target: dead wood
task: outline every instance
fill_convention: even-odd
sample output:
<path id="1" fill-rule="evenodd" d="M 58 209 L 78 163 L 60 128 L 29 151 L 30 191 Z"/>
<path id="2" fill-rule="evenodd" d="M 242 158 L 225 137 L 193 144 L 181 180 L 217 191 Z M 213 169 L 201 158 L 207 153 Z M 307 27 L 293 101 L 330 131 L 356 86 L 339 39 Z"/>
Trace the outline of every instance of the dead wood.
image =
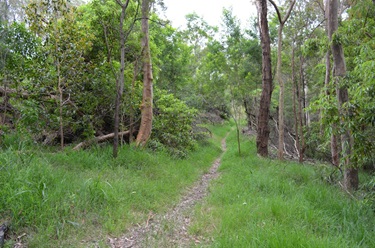
<path id="1" fill-rule="evenodd" d="M 72 149 L 74 150 L 78 150 L 84 147 L 90 146 L 90 145 L 94 143 L 98 143 L 106 140 L 114 138 L 114 133 L 110 133 L 102 136 L 96 137 L 92 139 L 85 141 L 82 142 L 77 145 Z M 130 133 L 130 131 L 123 131 L 118 133 L 119 136 L 126 135 Z"/>

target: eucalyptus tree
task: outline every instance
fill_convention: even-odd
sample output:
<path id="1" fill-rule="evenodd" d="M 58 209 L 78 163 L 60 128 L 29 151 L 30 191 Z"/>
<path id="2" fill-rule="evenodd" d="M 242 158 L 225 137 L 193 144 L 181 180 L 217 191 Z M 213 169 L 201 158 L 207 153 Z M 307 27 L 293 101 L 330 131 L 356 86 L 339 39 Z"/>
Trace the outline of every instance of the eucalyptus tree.
<path id="1" fill-rule="evenodd" d="M 269 125 L 270 106 L 273 87 L 272 75 L 271 58 L 271 48 L 270 46 L 271 42 L 269 33 L 269 29 L 267 17 L 267 0 L 256 0 L 259 18 L 260 33 L 262 50 L 262 95 L 261 93 L 259 112 L 257 126 L 257 137 L 256 141 L 257 147 L 257 152 L 260 156 L 267 157 L 268 155 L 268 148 L 269 136 L 270 132 Z"/>
<path id="2" fill-rule="evenodd" d="M 336 33 L 338 29 L 339 11 L 339 0 L 330 0 L 326 3 L 328 4 L 327 18 L 328 36 L 330 40 L 333 59 L 333 79 L 337 88 L 337 94 L 339 119 L 343 130 L 341 134 L 341 140 L 342 154 L 344 162 L 343 165 L 345 170 L 344 175 L 344 184 L 347 189 L 357 189 L 359 181 L 358 176 L 358 168 L 350 164 L 350 158 L 353 147 L 353 140 L 349 129 L 345 125 L 344 121 L 346 116 L 350 115 L 347 104 L 349 101 L 348 86 L 343 83 L 344 77 L 346 76 L 347 72 L 343 48 L 339 37 Z"/>
<path id="3" fill-rule="evenodd" d="M 125 39 L 124 22 L 126 15 L 126 9 L 128 8 L 130 0 L 126 0 L 124 3 L 120 0 L 116 0 L 117 4 L 121 7 L 121 12 L 119 30 L 120 36 L 119 41 L 120 39 L 120 53 L 121 57 L 120 62 L 120 67 L 117 79 L 116 80 L 116 94 L 115 103 L 114 132 L 113 155 L 114 158 L 116 158 L 118 154 L 118 149 L 119 137 L 118 137 L 120 117 L 120 104 L 122 96 L 124 89 L 124 81 L 125 59 Z"/>
<path id="4" fill-rule="evenodd" d="M 279 132 L 278 157 L 278 158 L 282 160 L 284 155 L 284 128 L 285 130 L 284 123 L 284 82 L 282 78 L 281 72 L 282 64 L 282 46 L 283 30 L 284 26 L 288 19 L 295 4 L 295 0 L 292 0 L 283 18 L 277 5 L 273 0 L 269 0 L 274 7 L 276 11 L 279 23 L 278 34 L 277 62 L 276 79 L 278 81 L 280 89 L 279 100 L 279 120 L 278 124 Z"/>
<path id="5" fill-rule="evenodd" d="M 283 39 L 285 40 L 283 52 L 283 60 L 289 60 L 291 65 L 289 68 L 284 68 L 289 72 L 284 71 L 284 80 L 288 77 L 291 82 L 289 90 L 287 85 L 285 85 L 286 102 L 284 107 L 294 113 L 292 118 L 286 118 L 292 114 L 285 111 L 285 125 L 289 132 L 294 129 L 294 134 L 290 135 L 291 139 L 295 140 L 295 149 L 301 163 L 303 162 L 307 146 L 306 143 L 306 135 L 322 138 L 322 135 L 315 136 L 312 134 L 316 125 L 303 127 L 310 122 L 308 121 L 310 114 L 308 110 L 309 104 L 319 94 L 319 90 L 324 87 L 321 83 L 323 79 L 320 75 L 320 69 L 325 67 L 322 63 L 322 55 L 325 51 L 326 36 L 322 30 L 322 25 L 325 19 L 324 14 L 321 13 L 319 4 L 315 1 L 306 0 L 296 2 L 293 8 L 293 13 L 289 18 L 285 25 Z M 310 157 L 313 152 L 317 153 L 317 146 L 322 143 L 317 142 L 316 139 L 311 139 L 309 153 Z M 294 120 L 294 125 L 287 120 Z M 288 104 L 288 99 L 293 100 Z M 289 91 L 292 95 L 288 95 Z"/>
<path id="6" fill-rule="evenodd" d="M 375 81 L 373 72 L 375 71 L 375 56 L 374 47 L 375 43 L 374 39 L 375 35 L 375 5 L 374 1 L 368 0 L 363 1 L 353 2 L 351 7 L 348 11 L 348 18 L 339 29 L 338 37 L 345 45 L 345 54 L 347 68 L 349 73 L 344 83 L 348 88 L 350 96 L 349 101 L 345 107 L 349 109 L 349 114 L 345 119 L 345 127 L 350 130 L 350 134 L 353 140 L 353 144 L 350 161 L 353 166 L 358 167 L 368 166 L 374 163 L 375 159 L 375 114 Z"/>
<path id="7" fill-rule="evenodd" d="M 223 49 L 223 55 L 224 61 L 221 67 L 226 77 L 226 90 L 228 93 L 230 99 L 232 116 L 236 124 L 239 152 L 240 154 L 239 131 L 239 124 L 241 116 L 243 116 L 243 109 L 247 114 L 248 122 L 251 123 L 253 109 L 256 106 L 250 106 L 253 98 L 257 97 L 261 71 L 261 53 L 257 35 L 249 30 L 245 30 L 241 29 L 240 21 L 233 14 L 231 9 L 224 9 L 222 17 L 222 30 L 221 41 Z"/>
<path id="8" fill-rule="evenodd" d="M 137 146 L 145 146 L 147 142 L 150 137 L 152 128 L 153 110 L 153 79 L 152 66 L 150 46 L 149 27 L 149 20 L 151 4 L 152 2 L 149 0 L 142 0 L 142 46 L 143 68 L 143 98 L 141 108 L 141 122 L 136 142 Z"/>
<path id="9" fill-rule="evenodd" d="M 244 38 L 241 29 L 239 20 L 234 16 L 231 9 L 224 9 L 222 21 L 223 21 L 224 32 L 222 37 L 224 38 L 223 43 L 223 47 L 225 48 L 225 52 L 226 62 L 224 68 L 227 75 L 227 86 L 229 90 L 231 99 L 231 108 L 232 116 L 236 126 L 237 136 L 237 142 L 239 155 L 241 155 L 240 136 L 239 124 L 241 113 L 241 106 L 245 97 L 241 94 L 240 88 L 243 84 L 244 79 L 240 73 L 241 69 L 241 65 L 243 65 L 243 60 L 246 56 L 243 52 L 242 45 Z"/>
<path id="10" fill-rule="evenodd" d="M 359 184 L 358 171 L 363 165 L 374 160 L 373 153 L 375 149 L 374 142 L 374 96 L 374 92 L 375 84 L 373 78 L 375 55 L 373 51 L 375 31 L 373 29 L 375 21 L 375 7 L 373 1 L 364 1 L 353 3 L 348 11 L 348 18 L 339 25 L 338 23 L 339 7 L 339 1 L 329 1 L 328 10 L 328 32 L 331 43 L 331 47 L 333 58 L 333 82 L 335 83 L 337 95 L 337 120 L 339 120 L 339 133 L 341 140 L 341 165 L 344 170 L 344 187 L 349 190 L 357 189 Z"/>
<path id="11" fill-rule="evenodd" d="M 205 66 L 203 62 L 208 52 L 207 48 L 210 44 L 215 43 L 215 34 L 219 29 L 216 27 L 210 26 L 203 18 L 199 16 L 195 13 L 186 15 L 187 23 L 187 29 L 183 31 L 183 38 L 188 45 L 190 46 L 192 59 L 189 64 L 190 77 L 192 78 L 192 84 L 189 86 L 193 87 L 195 94 L 191 95 L 186 101 L 191 105 L 199 109 L 205 109 L 209 108 L 210 104 L 206 100 L 204 95 L 205 87 L 206 87 L 204 73 L 205 75 L 205 71 L 201 71 L 200 68 Z"/>

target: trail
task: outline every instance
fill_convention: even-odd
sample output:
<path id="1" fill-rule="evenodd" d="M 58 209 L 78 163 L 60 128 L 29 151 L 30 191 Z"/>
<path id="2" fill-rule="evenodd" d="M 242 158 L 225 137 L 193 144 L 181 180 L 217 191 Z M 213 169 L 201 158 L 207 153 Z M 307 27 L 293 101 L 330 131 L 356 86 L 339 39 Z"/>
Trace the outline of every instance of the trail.
<path id="1" fill-rule="evenodd" d="M 201 238 L 189 234 L 188 230 L 191 220 L 190 216 L 191 216 L 195 205 L 208 195 L 208 187 L 211 180 L 215 179 L 219 176 L 218 169 L 221 163 L 221 159 L 226 150 L 226 138 L 228 135 L 221 141 L 222 154 L 214 162 L 208 172 L 201 177 L 183 196 L 180 202 L 166 213 L 162 215 L 154 215 L 150 214 L 147 221 L 141 225 L 131 228 L 126 234 L 119 238 L 108 238 L 108 242 L 112 248 L 119 248 L 168 247 L 189 247 L 202 242 Z"/>

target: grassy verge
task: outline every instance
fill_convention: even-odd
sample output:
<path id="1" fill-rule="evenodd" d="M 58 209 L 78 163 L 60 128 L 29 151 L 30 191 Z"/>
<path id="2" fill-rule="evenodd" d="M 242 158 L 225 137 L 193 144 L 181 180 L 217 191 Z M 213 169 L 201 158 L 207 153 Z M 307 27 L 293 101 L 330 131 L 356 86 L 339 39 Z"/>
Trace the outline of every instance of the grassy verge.
<path id="1" fill-rule="evenodd" d="M 211 185 L 211 193 L 206 202 L 197 207 L 193 224 L 190 230 L 192 234 L 205 236 L 210 241 L 206 246 L 217 247 L 322 247 L 375 247 L 374 233 L 375 217 L 373 210 L 360 201 L 353 200 L 336 187 L 322 181 L 319 166 L 301 165 L 296 163 L 280 162 L 259 158 L 255 152 L 255 140 L 243 139 L 243 156 L 239 157 L 237 153 L 235 132 L 233 132 L 227 139 L 228 150 L 222 159 L 221 172 L 221 177 Z"/>
<path id="2" fill-rule="evenodd" d="M 31 146 L 21 144 L 15 148 L 11 146 L 2 150 L 0 154 L 0 223 L 10 222 L 10 236 L 13 240 L 6 241 L 5 247 L 12 247 L 18 235 L 27 234 L 22 239 L 22 243 L 26 243 L 29 247 L 78 247 L 105 246 L 107 235 L 119 236 L 133 224 L 145 221 L 150 213 L 162 212 L 176 202 L 184 189 L 198 179 L 201 174 L 208 169 L 221 152 L 219 140 L 223 138 L 228 127 L 213 127 L 213 138 L 208 144 L 202 145 L 185 159 L 174 159 L 162 152 L 143 151 L 127 146 L 121 148 L 118 159 L 112 160 L 110 147 L 96 147 L 84 151 L 74 152 L 68 149 L 62 153 L 47 152 Z"/>

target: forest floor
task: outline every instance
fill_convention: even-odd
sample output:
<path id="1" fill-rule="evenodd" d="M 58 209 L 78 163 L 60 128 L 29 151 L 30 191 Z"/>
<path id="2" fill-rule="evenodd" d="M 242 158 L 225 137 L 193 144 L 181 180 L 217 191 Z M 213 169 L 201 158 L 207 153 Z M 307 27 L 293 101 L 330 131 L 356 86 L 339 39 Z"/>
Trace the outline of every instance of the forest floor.
<path id="1" fill-rule="evenodd" d="M 226 138 L 229 132 L 226 137 L 222 139 L 221 143 L 222 153 L 214 162 L 207 173 L 203 174 L 201 178 L 193 186 L 186 190 L 186 191 L 181 198 L 180 202 L 163 214 L 153 214 L 151 211 L 146 222 L 133 227 L 121 237 L 116 238 L 110 237 L 108 239 L 109 243 L 112 248 L 120 248 L 155 247 L 189 247 L 207 242 L 204 237 L 189 234 L 188 231 L 189 226 L 195 205 L 203 200 L 209 194 L 209 185 L 211 181 L 219 177 L 218 169 L 221 163 L 221 159 L 226 151 Z"/>

